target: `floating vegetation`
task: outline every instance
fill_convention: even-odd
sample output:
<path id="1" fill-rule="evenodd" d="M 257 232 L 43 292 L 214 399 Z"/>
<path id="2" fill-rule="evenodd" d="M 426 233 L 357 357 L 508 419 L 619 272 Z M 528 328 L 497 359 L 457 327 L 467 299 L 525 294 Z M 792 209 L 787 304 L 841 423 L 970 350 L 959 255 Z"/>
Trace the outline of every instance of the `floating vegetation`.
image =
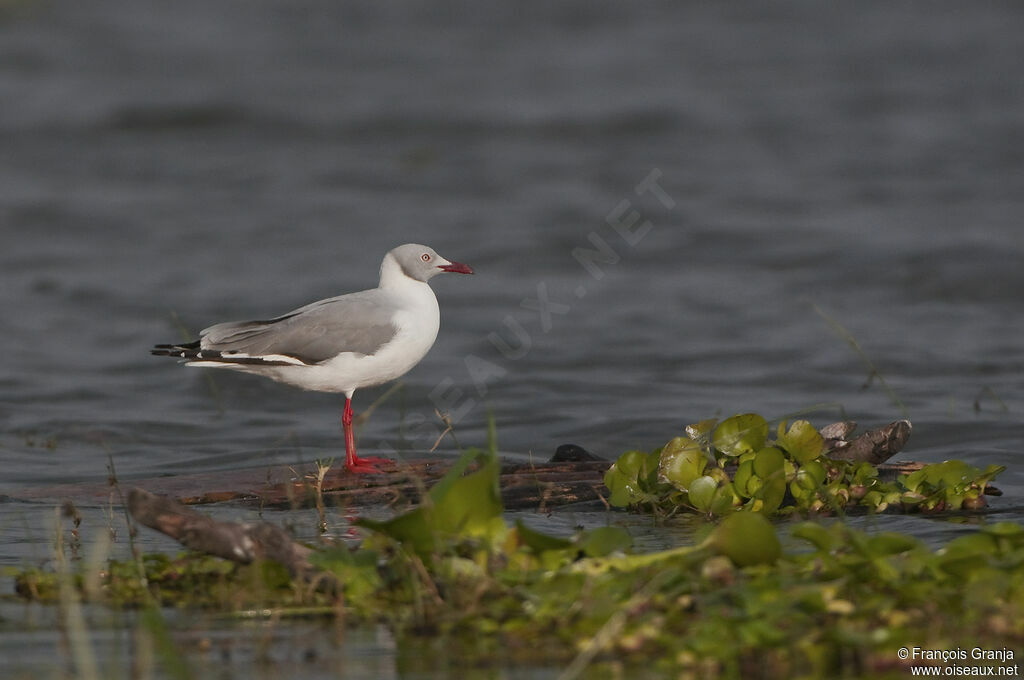
<path id="1" fill-rule="evenodd" d="M 498 465 L 494 456 L 469 451 L 414 509 L 386 521 L 360 521 L 368 535 L 358 547 L 341 545 L 299 550 L 313 569 L 300 574 L 267 559 L 239 565 L 206 555 L 161 556 L 105 564 L 100 572 L 72 574 L 84 597 L 116 606 L 161 605 L 201 607 L 238 617 L 343 616 L 348 623 L 384 622 L 401 643 L 428 635 L 440 638 L 468 664 L 523 661 L 567 665 L 565 677 L 581 677 L 601 663 L 693 677 L 804 677 L 905 676 L 912 660 L 901 660 L 896 650 L 908 646 L 928 649 L 1013 648 L 1024 638 L 1024 527 L 1011 523 L 987 524 L 935 551 L 909 535 L 859 532 L 840 522 L 797 524 L 790 532 L 794 546 L 785 550 L 766 514 L 812 506 L 814 501 L 841 495 L 828 490 L 864 486 L 860 499 L 891 492 L 866 466 L 822 460 L 818 433 L 801 421 L 780 427 L 771 443 L 762 418 L 742 416 L 716 426 L 705 423 L 653 454 L 630 451 L 611 470 L 617 502 L 662 505 L 672 496 L 682 506 L 725 517 L 691 544 L 653 553 L 633 554 L 629 533 L 611 525 L 560 538 L 505 519 L 498 489 Z M 982 487 L 987 478 L 957 465 L 940 464 L 899 482 L 900 496 L 918 493 L 917 507 Z M 55 602 L 66 596 L 66 575 L 28 569 L 17 575 L 17 591 L 27 598 Z M 207 519 L 211 538 L 242 526 Z M 737 463 L 731 475 L 718 460 Z M 761 512 L 732 512 L 738 507 Z"/>
<path id="2" fill-rule="evenodd" d="M 827 456 L 826 437 L 806 420 L 779 423 L 772 439 L 767 420 L 758 414 L 740 414 L 718 422 L 711 419 L 688 427 L 686 436 L 676 437 L 655 451 L 627 451 L 610 468 L 604 478 L 612 505 L 656 512 L 665 515 L 686 511 L 721 517 L 735 511 L 750 511 L 779 516 L 837 514 L 857 509 L 875 512 L 890 510 L 933 512 L 964 509 L 973 511 L 985 506 L 984 494 L 989 483 L 1006 468 L 992 464 L 983 470 L 957 460 L 927 465 L 888 482 L 880 476 L 878 468 L 868 462 L 844 460 Z"/>

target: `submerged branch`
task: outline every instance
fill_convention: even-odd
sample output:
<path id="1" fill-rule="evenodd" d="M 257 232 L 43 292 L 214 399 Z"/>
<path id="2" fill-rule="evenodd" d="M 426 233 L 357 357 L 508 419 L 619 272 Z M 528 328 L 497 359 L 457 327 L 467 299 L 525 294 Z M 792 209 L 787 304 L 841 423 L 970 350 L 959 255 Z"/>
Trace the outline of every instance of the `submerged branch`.
<path id="1" fill-rule="evenodd" d="M 156 495 L 135 487 L 128 494 L 128 509 L 132 516 L 141 524 L 165 534 L 190 549 L 244 564 L 248 564 L 261 559 L 273 560 L 285 566 L 293 577 L 308 579 L 316 570 L 308 560 L 312 549 L 294 541 L 290 535 L 281 528 L 269 523 L 241 523 L 215 520 L 166 497 Z"/>

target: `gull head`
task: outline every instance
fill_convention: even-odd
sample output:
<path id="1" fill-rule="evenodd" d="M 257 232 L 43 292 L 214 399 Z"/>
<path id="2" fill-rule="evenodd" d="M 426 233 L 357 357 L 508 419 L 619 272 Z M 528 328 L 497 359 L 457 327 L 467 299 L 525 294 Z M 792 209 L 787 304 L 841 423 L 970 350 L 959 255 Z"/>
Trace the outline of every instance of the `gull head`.
<path id="1" fill-rule="evenodd" d="M 418 281 L 425 282 L 437 274 L 446 273 L 474 274 L 472 268 L 465 264 L 449 260 L 440 255 L 430 247 L 418 244 L 406 244 L 391 250 L 385 260 L 392 258 L 398 265 L 403 273 L 408 277 Z"/>

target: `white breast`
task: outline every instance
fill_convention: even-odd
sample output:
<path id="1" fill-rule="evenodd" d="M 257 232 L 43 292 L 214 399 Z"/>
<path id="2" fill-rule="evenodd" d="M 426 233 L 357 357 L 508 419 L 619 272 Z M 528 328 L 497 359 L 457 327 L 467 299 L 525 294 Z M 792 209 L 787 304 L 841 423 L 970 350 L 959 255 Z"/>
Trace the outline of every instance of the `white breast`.
<path id="1" fill-rule="evenodd" d="M 278 367 L 271 373 L 260 371 L 277 380 L 308 390 L 351 394 L 357 389 L 389 382 L 405 374 L 423 359 L 435 342 L 439 328 L 439 309 L 436 296 L 426 283 L 410 281 L 399 290 L 391 291 L 395 308 L 394 321 L 398 331 L 393 338 L 373 355 L 346 352 L 316 366 Z"/>

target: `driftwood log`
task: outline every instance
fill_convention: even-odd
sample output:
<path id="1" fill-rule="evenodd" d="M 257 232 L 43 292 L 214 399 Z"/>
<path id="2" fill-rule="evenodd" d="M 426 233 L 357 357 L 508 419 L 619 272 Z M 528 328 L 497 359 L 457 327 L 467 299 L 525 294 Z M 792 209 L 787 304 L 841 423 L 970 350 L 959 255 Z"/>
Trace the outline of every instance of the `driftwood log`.
<path id="1" fill-rule="evenodd" d="M 867 462 L 873 465 L 882 464 L 901 450 L 910 437 L 912 426 L 909 420 L 901 420 L 884 427 L 868 431 L 851 440 L 850 436 L 856 428 L 856 423 L 848 421 L 828 425 L 819 431 L 826 440 L 826 455 L 831 458 L 857 462 Z"/>
<path id="2" fill-rule="evenodd" d="M 129 512 L 138 523 L 165 534 L 189 549 L 219 557 L 238 563 L 248 564 L 261 559 L 273 560 L 285 566 L 294 578 L 309 580 L 319 571 L 308 561 L 312 549 L 295 541 L 284 529 L 266 522 L 246 523 L 214 520 L 172 499 L 154 494 L 139 488 L 134 488 L 128 493 L 127 504 Z"/>
<path id="3" fill-rule="evenodd" d="M 387 506 L 399 509 L 417 503 L 423 492 L 441 478 L 449 468 L 451 459 L 434 458 L 394 466 L 382 474 L 350 475 L 340 466 L 330 469 L 324 477 L 317 494 L 316 471 L 312 465 L 245 469 L 231 472 L 198 473 L 134 480 L 136 485 L 189 505 L 229 501 L 257 506 L 288 509 L 315 506 L 318 496 L 326 505 Z M 501 468 L 500 483 L 506 509 L 545 512 L 560 506 L 578 503 L 600 503 L 608 495 L 602 479 L 612 461 L 600 459 L 579 446 L 564 443 L 548 462 L 506 462 Z M 884 462 L 900 451 L 910 436 L 911 428 L 909 421 L 898 421 L 853 437 L 856 426 L 853 422 L 835 423 L 820 429 L 826 440 L 826 452 L 829 457 L 865 461 L 876 465 L 882 478 L 887 481 L 920 468 L 921 463 L 907 462 L 892 464 Z M 107 502 L 111 495 L 109 484 L 85 484 L 79 483 L 22 491 L 18 497 L 27 500 L 69 499 L 86 502 Z M 990 485 L 987 490 L 994 495 L 1000 493 Z"/>
<path id="4" fill-rule="evenodd" d="M 604 460 L 573 444 L 559 446 L 549 463 L 507 463 L 501 468 L 500 484 L 506 509 L 545 511 L 554 507 L 588 501 L 599 501 L 608 494 L 602 480 L 612 461 Z M 447 470 L 447 465 L 435 462 L 422 462 L 398 467 L 386 474 L 353 476 L 341 469 L 327 473 L 320 487 L 325 503 L 344 505 L 405 505 L 417 502 L 423 490 L 441 478 Z M 868 462 L 879 467 L 880 476 L 887 481 L 920 468 L 921 463 L 911 462 L 893 465 L 883 463 L 901 450 L 910 437 L 911 423 L 903 419 L 851 438 L 857 426 L 852 422 L 836 423 L 821 429 L 826 441 L 826 455 L 838 459 Z M 305 507 L 315 501 L 315 488 L 308 477 L 265 487 L 258 495 L 260 502 L 271 507 Z M 199 503 L 218 499 L 200 496 L 182 500 Z"/>
<path id="5" fill-rule="evenodd" d="M 166 534 L 188 548 L 245 564 L 261 559 L 272 559 L 284 565 L 294 577 L 308 581 L 316 579 L 320 587 L 335 588 L 338 583 L 308 562 L 312 549 L 293 540 L 285 530 L 266 522 L 242 523 L 213 520 L 184 504 L 246 499 L 257 500 L 262 504 L 301 507 L 314 502 L 315 490 L 311 477 L 268 485 L 254 494 L 222 492 L 185 496 L 178 501 L 137 488 L 130 490 L 127 499 L 128 510 L 138 523 Z M 603 476 L 611 462 L 597 458 L 578 445 L 561 445 L 550 463 L 505 465 L 501 469 L 500 482 L 505 509 L 545 511 L 561 505 L 585 501 L 604 502 Z M 422 492 L 445 474 L 448 466 L 433 462 L 407 465 L 385 474 L 352 476 L 341 472 L 326 475 L 320 486 L 323 497 L 339 504 L 367 505 L 416 503 Z M 850 422 L 832 424 L 822 429 L 829 457 L 870 462 L 878 466 L 880 477 L 887 481 L 921 468 L 922 462 L 891 464 L 882 462 L 898 452 L 910 436 L 910 421 L 898 421 L 849 439 L 857 426 Z M 998 496 L 1000 492 L 989 485 L 987 492 Z"/>

